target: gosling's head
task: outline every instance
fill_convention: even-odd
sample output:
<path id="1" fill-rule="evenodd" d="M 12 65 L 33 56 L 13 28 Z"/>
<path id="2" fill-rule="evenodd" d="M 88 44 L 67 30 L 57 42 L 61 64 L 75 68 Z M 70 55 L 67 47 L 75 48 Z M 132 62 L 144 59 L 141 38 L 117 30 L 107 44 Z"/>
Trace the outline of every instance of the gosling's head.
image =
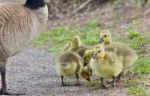
<path id="1" fill-rule="evenodd" d="M 72 46 L 72 42 L 70 41 L 66 44 L 67 48 L 71 48 Z"/>
<path id="2" fill-rule="evenodd" d="M 67 44 L 68 48 L 71 48 L 73 44 L 71 44 L 73 43 L 69 41 Z"/>
<path id="3" fill-rule="evenodd" d="M 84 79 L 90 82 L 91 81 L 90 77 L 92 73 L 91 74 L 91 70 L 88 70 L 90 69 L 86 66 L 82 68 L 84 69 L 81 70 L 80 76 Z"/>
<path id="4" fill-rule="evenodd" d="M 72 45 L 72 43 L 70 42 L 68 42 L 68 46 L 71 47 Z"/>
<path id="5" fill-rule="evenodd" d="M 75 48 L 81 46 L 81 41 L 79 36 L 75 36 L 74 38 L 73 36 L 72 42 L 72 46 Z"/>
<path id="6" fill-rule="evenodd" d="M 105 30 L 100 33 L 100 37 L 99 41 L 100 43 L 104 42 L 104 44 L 107 44 L 105 45 L 110 44 L 111 40 L 111 35 L 109 31 L 107 30 Z"/>
<path id="7" fill-rule="evenodd" d="M 67 43 L 64 47 L 62 51 L 64 52 L 69 51 L 71 50 L 72 46 L 72 42 L 68 41 L 70 42 L 67 42 Z"/>
<path id="8" fill-rule="evenodd" d="M 86 50 L 83 56 L 84 64 L 84 66 L 88 65 L 90 61 L 94 54 L 94 50 L 90 49 L 92 50 Z"/>
<path id="9" fill-rule="evenodd" d="M 102 58 L 105 56 L 105 51 L 103 45 L 97 45 L 96 47 L 95 45 L 94 52 L 93 59 L 97 59 Z"/>

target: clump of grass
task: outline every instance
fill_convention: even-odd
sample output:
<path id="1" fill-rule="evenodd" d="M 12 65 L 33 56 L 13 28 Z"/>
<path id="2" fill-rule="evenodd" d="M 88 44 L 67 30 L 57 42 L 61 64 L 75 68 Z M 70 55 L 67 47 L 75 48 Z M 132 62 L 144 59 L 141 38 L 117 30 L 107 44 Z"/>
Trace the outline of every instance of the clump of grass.
<path id="1" fill-rule="evenodd" d="M 123 83 L 124 86 L 127 87 L 135 86 L 139 83 L 137 81 L 133 80 L 125 80 Z"/>
<path id="2" fill-rule="evenodd" d="M 78 30 L 74 28 L 66 26 L 62 26 L 55 28 L 50 31 L 46 33 L 42 33 L 37 39 L 36 37 L 36 41 L 35 39 L 33 43 L 36 47 L 46 48 L 47 50 L 51 52 L 52 51 L 56 51 L 56 52 L 60 50 L 62 48 L 63 44 L 70 40 L 71 40 L 71 39 Z M 46 45 L 48 46 L 45 46 Z"/>
<path id="3" fill-rule="evenodd" d="M 113 9 L 116 9 L 120 7 L 121 3 L 122 0 L 112 0 L 112 5 Z"/>
<path id="4" fill-rule="evenodd" d="M 128 29 L 128 34 L 130 39 L 135 38 L 133 37 L 138 37 L 139 35 L 137 30 L 135 29 Z"/>
<path id="5" fill-rule="evenodd" d="M 130 46 L 134 47 L 136 49 L 140 49 L 144 46 L 143 45 L 150 43 L 150 38 L 148 37 L 141 36 L 137 36 L 137 37 L 130 40 L 129 42 Z"/>
<path id="6" fill-rule="evenodd" d="M 150 55 L 146 56 L 140 58 L 135 62 L 134 66 L 134 70 L 135 74 L 144 75 L 149 75 L 150 73 Z"/>
<path id="7" fill-rule="evenodd" d="M 135 0 L 138 6 L 140 7 L 144 7 L 147 3 L 148 0 Z"/>
<path id="8" fill-rule="evenodd" d="M 147 93 L 145 88 L 140 86 L 133 86 L 135 87 L 130 87 L 128 90 L 128 94 L 130 95 L 143 96 L 148 96 L 148 93 Z"/>
<path id="9" fill-rule="evenodd" d="M 88 22 L 87 23 L 84 27 L 80 28 L 73 27 L 67 26 L 61 26 L 54 28 L 50 31 L 46 33 L 41 34 L 37 39 L 36 37 L 36 41 L 35 39 L 33 43 L 36 47 L 46 48 L 48 51 L 53 52 L 51 51 L 59 53 L 61 49 L 62 49 L 66 42 L 70 41 L 73 37 L 74 36 L 78 35 L 81 39 L 83 42 L 84 43 L 90 45 L 97 44 L 98 42 L 98 35 L 100 30 L 99 25 L 99 20 L 96 19 Z"/>
<path id="10" fill-rule="evenodd" d="M 135 25 L 142 23 L 142 20 L 138 18 L 132 20 L 132 24 Z"/>
<path id="11" fill-rule="evenodd" d="M 131 46 L 135 49 L 137 49 L 141 50 L 144 45 L 150 43 L 150 38 L 139 34 L 137 30 L 135 29 L 129 29 L 128 31 L 128 35 L 130 39 L 128 42 L 130 46 Z"/>
<path id="12" fill-rule="evenodd" d="M 86 87 L 96 89 L 100 87 L 100 82 L 95 80 L 96 81 L 92 81 L 86 84 Z"/>

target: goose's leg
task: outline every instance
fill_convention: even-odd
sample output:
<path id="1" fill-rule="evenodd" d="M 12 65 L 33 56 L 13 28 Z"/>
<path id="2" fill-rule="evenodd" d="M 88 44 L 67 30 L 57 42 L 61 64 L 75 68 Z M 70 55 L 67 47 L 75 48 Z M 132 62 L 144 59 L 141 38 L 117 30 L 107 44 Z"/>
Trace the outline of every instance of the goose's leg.
<path id="1" fill-rule="evenodd" d="M 61 86 L 65 86 L 64 81 L 64 76 L 61 75 Z"/>
<path id="2" fill-rule="evenodd" d="M 107 88 L 104 84 L 104 82 L 103 78 L 100 78 L 100 83 L 101 81 L 100 86 L 100 88 L 104 89 L 108 89 Z"/>
<path id="3" fill-rule="evenodd" d="M 115 85 L 116 77 L 114 75 L 113 77 L 112 86 L 114 89 Z"/>
<path id="4" fill-rule="evenodd" d="M 122 76 L 123 76 L 123 72 L 122 72 L 117 76 L 115 81 L 117 82 L 120 81 Z"/>
<path id="5" fill-rule="evenodd" d="M 79 80 L 79 75 L 78 74 L 74 75 L 76 76 L 76 79 L 77 81 L 75 85 L 78 85 L 76 86 L 80 85 Z"/>
<path id="6" fill-rule="evenodd" d="M 119 82 L 121 79 L 122 76 L 123 78 L 123 72 L 122 72 L 116 77 L 115 78 L 115 82 Z M 111 84 L 113 83 L 113 80 L 107 83 Z"/>
<path id="7" fill-rule="evenodd" d="M 2 68 L 0 68 L 1 76 L 1 81 L 2 79 L 1 83 L 2 89 L 1 87 L 0 94 L 2 94 L 9 95 L 7 91 L 6 90 L 6 72 L 5 68 L 0 67 Z"/>
<path id="8" fill-rule="evenodd" d="M 6 63 L 7 62 L 4 62 L 0 61 L 0 66 L 1 80 L 2 80 L 1 83 L 2 87 L 0 91 L 0 95 L 26 95 L 23 93 L 11 93 L 7 91 L 6 77 L 6 65 L 5 67 Z"/>

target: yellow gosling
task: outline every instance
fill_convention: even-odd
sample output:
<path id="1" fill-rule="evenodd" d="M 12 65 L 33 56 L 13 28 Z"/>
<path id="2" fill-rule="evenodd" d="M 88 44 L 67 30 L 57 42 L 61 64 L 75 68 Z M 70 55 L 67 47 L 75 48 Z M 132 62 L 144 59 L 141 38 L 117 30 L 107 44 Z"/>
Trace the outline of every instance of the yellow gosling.
<path id="1" fill-rule="evenodd" d="M 76 86 L 77 85 L 79 85 L 79 76 L 80 76 L 85 79 L 89 81 L 90 79 L 90 77 L 87 78 L 88 75 L 89 77 L 88 73 L 89 75 L 89 71 L 86 70 L 83 66 L 82 58 L 76 53 L 74 52 L 69 51 L 65 52 L 58 57 L 58 63 L 56 65 L 56 70 L 58 74 L 59 75 L 61 76 L 62 84 L 62 86 L 66 85 L 63 80 L 64 78 L 64 76 L 70 76 L 75 75 L 77 80 Z"/>
<path id="2" fill-rule="evenodd" d="M 95 50 L 94 55 L 94 56 L 90 63 L 90 67 L 92 68 L 93 72 L 94 73 L 99 76 L 100 76 L 101 80 L 101 86 L 102 88 L 106 88 L 104 84 L 103 83 L 103 79 L 113 79 L 113 84 L 112 82 L 113 86 L 112 84 L 113 88 L 115 86 L 114 83 L 116 77 L 122 72 L 123 68 L 123 66 L 119 59 L 118 59 L 116 54 L 113 52 L 108 52 L 104 50 L 103 46 L 99 45 L 100 46 L 95 47 L 94 52 Z"/>
<path id="3" fill-rule="evenodd" d="M 118 57 L 118 59 L 119 57 L 123 65 L 123 69 L 124 71 L 131 67 L 134 63 L 135 61 L 138 57 L 135 51 L 131 48 L 125 44 L 124 43 L 116 42 L 112 42 L 111 35 L 109 31 L 108 30 L 104 30 L 104 31 L 100 33 L 100 41 L 98 42 L 103 42 L 104 46 L 105 46 L 105 50 L 115 52 Z M 119 81 L 120 79 L 121 74 L 118 78 Z"/>

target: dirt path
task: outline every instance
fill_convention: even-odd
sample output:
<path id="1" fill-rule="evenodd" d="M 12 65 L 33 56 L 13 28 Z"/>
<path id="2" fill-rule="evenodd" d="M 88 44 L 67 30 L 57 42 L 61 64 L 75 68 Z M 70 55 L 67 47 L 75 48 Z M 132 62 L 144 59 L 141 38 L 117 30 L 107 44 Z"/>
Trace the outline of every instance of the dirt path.
<path id="1" fill-rule="evenodd" d="M 5 2 L 9 2 L 14 3 L 15 1 L 15 3 L 19 0 L 0 0 L 0 3 L 3 2 L 1 3 Z"/>

